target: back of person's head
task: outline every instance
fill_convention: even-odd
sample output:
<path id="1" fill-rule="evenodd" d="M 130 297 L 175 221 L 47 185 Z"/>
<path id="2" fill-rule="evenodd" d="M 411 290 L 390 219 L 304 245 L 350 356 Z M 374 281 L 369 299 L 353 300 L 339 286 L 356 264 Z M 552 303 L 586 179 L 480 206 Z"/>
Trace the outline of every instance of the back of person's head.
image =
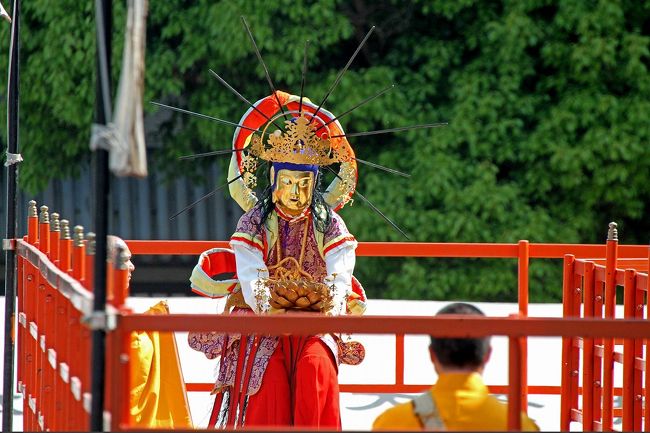
<path id="1" fill-rule="evenodd" d="M 114 255 L 118 248 L 125 249 L 129 249 L 125 241 L 119 237 L 114 235 L 107 235 L 107 243 L 108 259 L 112 261 L 115 259 Z"/>
<path id="2" fill-rule="evenodd" d="M 437 338 L 431 335 L 431 350 L 441 365 L 446 368 L 453 369 L 478 369 L 485 363 L 486 358 L 490 351 L 490 337 L 478 338 Z M 458 302 L 448 305 L 439 311 L 435 316 L 446 315 L 466 315 L 485 316 L 481 310 L 470 304 Z"/>

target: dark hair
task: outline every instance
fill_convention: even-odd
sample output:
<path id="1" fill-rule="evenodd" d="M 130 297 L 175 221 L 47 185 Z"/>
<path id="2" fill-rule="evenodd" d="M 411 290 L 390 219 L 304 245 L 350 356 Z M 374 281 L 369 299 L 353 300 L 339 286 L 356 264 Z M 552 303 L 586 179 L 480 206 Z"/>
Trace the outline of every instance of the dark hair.
<path id="1" fill-rule="evenodd" d="M 460 368 L 477 368 L 481 366 L 489 349 L 490 343 L 490 337 L 478 338 L 436 338 L 431 335 L 431 349 L 440 363 L 445 367 Z M 485 316 L 481 310 L 471 304 L 463 303 L 452 303 L 439 311 L 435 316 L 452 314 Z"/>
<path id="2" fill-rule="evenodd" d="M 332 218 L 332 212 L 331 208 L 325 201 L 321 189 L 321 175 L 319 171 L 314 182 L 314 187 L 312 195 L 312 200 L 310 205 L 312 216 L 314 220 L 316 230 L 324 234 L 330 226 Z M 270 184 L 261 194 L 258 204 L 261 210 L 261 217 L 258 229 L 262 230 L 262 225 L 265 223 L 275 206 L 272 200 L 272 187 Z"/>

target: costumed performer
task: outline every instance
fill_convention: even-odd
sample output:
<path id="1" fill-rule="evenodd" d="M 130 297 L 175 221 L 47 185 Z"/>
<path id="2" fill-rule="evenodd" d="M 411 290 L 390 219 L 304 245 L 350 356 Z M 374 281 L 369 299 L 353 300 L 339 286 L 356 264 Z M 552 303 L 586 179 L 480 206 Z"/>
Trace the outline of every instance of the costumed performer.
<path id="1" fill-rule="evenodd" d="M 267 314 L 309 311 L 318 314 L 362 314 L 365 310 L 365 293 L 352 274 L 354 269 L 356 241 L 336 211 L 349 201 L 356 185 L 356 165 L 353 152 L 339 124 L 331 113 L 318 108 L 307 99 L 279 91 L 253 104 L 255 108 L 244 115 L 239 124 L 251 129 L 239 128 L 235 131 L 229 177 L 238 179 L 230 184 L 230 193 L 246 212 L 240 219 L 230 242 L 232 250 L 216 248 L 202 253 L 190 279 L 194 292 L 211 297 L 228 295 L 225 314 Z M 190 347 L 205 353 L 208 358 L 221 357 L 214 393 L 216 398 L 208 426 L 284 426 L 289 425 L 341 429 L 337 373 L 339 363 L 359 364 L 365 353 L 362 345 L 333 334 L 310 336 L 262 336 L 228 335 L 212 332 L 188 334 Z M 259 165 L 268 166 L 269 185 L 258 198 L 252 190 L 257 182 L 256 172 Z M 336 178 L 323 193 L 319 187 L 322 175 L 320 169 L 333 164 L 340 164 Z M 272 128 L 284 119 L 284 131 Z M 250 130 L 263 130 L 259 136 Z"/>

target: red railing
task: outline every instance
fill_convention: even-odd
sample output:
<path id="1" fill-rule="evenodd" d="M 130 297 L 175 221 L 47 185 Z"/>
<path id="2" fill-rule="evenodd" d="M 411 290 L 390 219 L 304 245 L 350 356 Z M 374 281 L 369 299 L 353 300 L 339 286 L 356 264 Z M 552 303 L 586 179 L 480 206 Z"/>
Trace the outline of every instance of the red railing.
<path id="1" fill-rule="evenodd" d="M 526 317 L 528 312 L 529 259 L 562 259 L 566 253 L 582 258 L 604 258 L 606 254 L 606 245 L 560 244 L 535 244 L 522 239 L 517 243 L 510 244 L 500 243 L 479 244 L 473 243 L 426 243 L 404 242 L 360 242 L 356 254 L 361 257 L 412 257 L 516 259 L 518 264 L 518 300 L 519 314 Z M 133 255 L 197 255 L 210 248 L 218 247 L 229 248 L 227 241 L 156 241 L 128 240 L 128 245 Z M 425 391 L 427 385 L 404 384 L 404 334 L 397 334 L 395 341 L 395 384 L 341 384 L 340 388 L 342 392 L 366 393 L 415 393 Z M 648 269 L 648 246 L 620 245 L 618 249 L 618 261 L 627 265 L 634 264 L 640 269 Z M 560 394 L 560 386 L 536 385 L 528 386 L 527 381 L 527 361 L 523 365 L 524 372 L 522 392 L 523 410 L 527 411 L 527 394 Z M 187 390 L 193 392 L 210 392 L 214 384 L 205 382 L 203 383 L 187 383 Z M 505 385 L 489 384 L 490 391 L 494 393 L 506 394 L 509 388 Z M 527 360 L 527 341 L 523 338 L 522 347 L 522 357 Z M 614 388 L 615 395 L 620 395 L 622 391 Z"/>
<path id="2" fill-rule="evenodd" d="M 650 333 L 648 322 L 635 320 L 610 320 L 570 317 L 576 315 L 575 303 L 565 303 L 567 319 L 526 318 L 528 310 L 528 265 L 532 258 L 562 258 L 569 253 L 579 259 L 611 260 L 609 247 L 602 245 L 530 244 L 527 240 L 513 244 L 375 243 L 360 243 L 357 253 L 361 256 L 409 257 L 463 257 L 517 259 L 518 270 L 519 318 L 496 318 L 366 317 L 321 318 L 292 316 L 235 318 L 216 315 L 170 315 L 162 317 L 133 314 L 123 307 L 128 295 L 126 269 L 111 269 L 108 273 L 108 294 L 113 303 L 109 308 L 120 325 L 107 331 L 106 410 L 111 416 L 113 429 L 127 429 L 129 424 L 128 335 L 134 330 L 187 331 L 208 330 L 228 332 L 269 333 L 312 333 L 340 331 L 349 333 L 396 334 L 396 383 L 387 385 L 345 384 L 340 388 L 345 392 L 419 392 L 425 386 L 404 384 L 404 334 L 451 336 L 505 335 L 510 338 L 510 364 L 509 385 L 491 385 L 491 391 L 509 394 L 511 429 L 519 428 L 519 408 L 525 410 L 528 392 L 559 393 L 561 388 L 544 386 L 531 387 L 527 385 L 526 335 L 561 335 L 572 341 L 604 339 L 604 355 L 614 337 L 625 337 L 628 347 L 632 343 L 638 355 L 639 340 Z M 24 430 L 87 430 L 90 405 L 89 330 L 83 321 L 92 311 L 92 259 L 85 256 L 93 253 L 79 228 L 74 242 L 64 231 L 60 236 L 45 217 L 46 209 L 41 211 L 41 223 L 34 207 L 30 211 L 27 237 L 17 242 L 18 258 L 18 304 L 19 312 L 18 347 L 19 353 L 18 382 L 25 399 Z M 215 246 L 227 246 L 227 242 L 189 241 L 132 241 L 127 242 L 133 254 L 153 254 L 196 255 Z M 647 267 L 648 246 L 617 246 L 613 264 L 633 260 Z M 580 390 L 572 379 L 569 390 L 562 385 L 562 393 L 573 396 Z M 188 384 L 189 391 L 208 390 L 209 384 Z M 609 396 L 627 391 L 615 389 L 609 381 Z M 634 273 L 638 288 L 644 284 L 642 274 Z M 637 383 L 638 367 L 634 373 L 626 372 Z M 638 403 L 631 412 L 636 416 Z M 574 344 L 568 352 L 574 356 Z M 637 355 L 634 362 L 641 365 Z"/>
<path id="3" fill-rule="evenodd" d="M 612 431 L 614 417 L 622 417 L 622 431 L 650 431 L 650 415 L 650 403 L 646 397 L 643 408 L 644 395 L 650 380 L 643 354 L 644 339 L 586 338 L 563 338 L 562 399 L 561 430 L 569 430 L 571 421 L 581 422 L 585 431 Z M 563 297 L 564 317 L 605 318 L 612 319 L 616 318 L 616 288 L 623 287 L 624 318 L 644 320 L 644 312 L 647 308 L 648 274 L 639 272 L 635 269 L 620 269 L 621 265 L 630 265 L 630 261 L 618 259 L 619 248 L 617 238 L 607 240 L 605 264 L 601 261 L 579 259 L 569 254 L 564 257 Z M 614 408 L 614 363 L 623 365 L 622 408 Z M 616 345 L 622 343 L 623 351 L 616 351 Z M 646 357 L 650 348 L 645 339 Z M 580 375 L 582 378 L 582 388 L 578 388 Z M 582 350 L 582 368 L 579 364 Z M 580 405 L 578 396 L 582 394 L 582 401 Z M 645 385 L 642 379 L 645 372 Z"/>
<path id="4" fill-rule="evenodd" d="M 89 430 L 90 394 L 91 377 L 90 364 L 91 332 L 83 319 L 91 313 L 93 300 L 92 293 L 92 275 L 93 251 L 88 247 L 88 241 L 83 238 L 83 227 L 75 226 L 75 240 L 71 238 L 67 221 L 56 218 L 54 224 L 50 223 L 47 208 L 43 206 L 39 217 L 34 204 L 30 208 L 28 220 L 28 236 L 16 242 L 17 255 L 18 355 L 17 389 L 24 395 L 23 416 L 23 427 L 25 431 L 63 430 L 72 431 Z M 122 281 L 122 288 L 127 285 Z"/>

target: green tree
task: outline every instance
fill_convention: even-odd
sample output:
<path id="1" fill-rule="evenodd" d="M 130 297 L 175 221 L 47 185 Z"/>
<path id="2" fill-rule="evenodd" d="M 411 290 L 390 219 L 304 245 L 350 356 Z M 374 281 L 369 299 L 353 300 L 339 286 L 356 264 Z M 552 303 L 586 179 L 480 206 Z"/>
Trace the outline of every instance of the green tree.
<path id="1" fill-rule="evenodd" d="M 410 234 L 412 240 L 426 242 L 514 242 L 523 238 L 535 242 L 603 242 L 607 221 L 618 220 L 624 243 L 647 243 L 650 172 L 650 97 L 650 4 L 631 0 L 574 1 L 540 0 L 336 1 L 207 1 L 150 1 L 147 48 L 146 100 L 156 100 L 229 120 L 238 120 L 247 107 L 221 86 L 207 71 L 213 69 L 252 101 L 270 94 L 263 72 L 238 17 L 245 15 L 278 89 L 299 93 L 304 39 L 310 39 L 306 95 L 318 103 L 369 28 L 376 24 L 375 32 L 327 102 L 327 108 L 338 114 L 393 82 L 397 88 L 346 117 L 342 122 L 346 131 L 353 132 L 448 120 L 448 127 L 353 139 L 359 157 L 413 174 L 409 180 L 360 166 L 359 190 Z M 86 161 L 94 95 L 94 15 L 92 2 L 34 0 L 23 5 L 21 106 L 22 186 L 32 190 L 43 188 L 52 177 L 68 175 Z M 511 300 L 516 297 L 516 262 L 509 260 L 412 259 L 358 259 L 358 276 L 372 296 L 437 299 Z M 148 137 L 162 145 L 154 151 L 153 166 L 172 177 L 190 171 L 198 177 L 209 160 L 178 163 L 179 155 L 229 147 L 232 128 L 195 118 L 166 113 Z M 352 232 L 362 241 L 399 241 L 402 237 L 358 199 L 341 212 Z M 531 300 L 560 300 L 560 264 L 534 261 L 531 271 Z M 114 1 L 113 75 L 118 76 L 124 17 L 124 6 Z M 0 39 L 8 41 L 8 26 L 0 27 Z M 157 107 L 147 106 L 149 116 L 161 116 Z M 0 68 L 5 71 L 7 58 L 1 58 Z"/>

